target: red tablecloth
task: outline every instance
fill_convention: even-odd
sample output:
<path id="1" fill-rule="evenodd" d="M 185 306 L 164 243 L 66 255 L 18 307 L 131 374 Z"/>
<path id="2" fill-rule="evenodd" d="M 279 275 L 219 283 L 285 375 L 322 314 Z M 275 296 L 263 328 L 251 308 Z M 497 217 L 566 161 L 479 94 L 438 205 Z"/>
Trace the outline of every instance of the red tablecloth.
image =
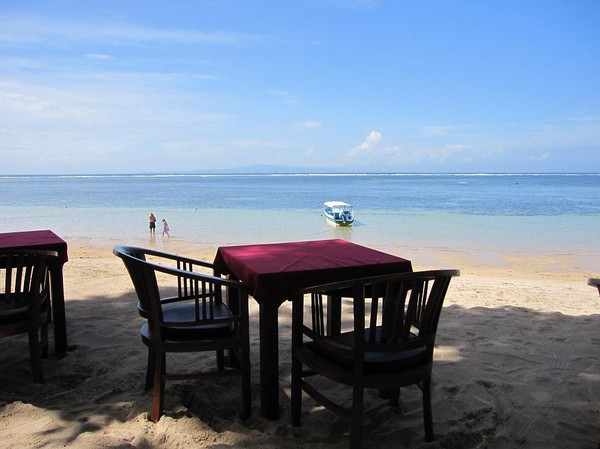
<path id="1" fill-rule="evenodd" d="M 4 233 L 0 233 L 0 249 L 40 249 L 53 250 L 58 252 L 59 263 L 63 264 L 68 261 L 68 256 L 67 243 L 53 232 L 49 230 L 36 230 L 34 231 L 27 231 Z"/>
<path id="2" fill-rule="evenodd" d="M 223 267 L 224 273 L 231 274 L 243 282 L 252 286 L 252 295 L 259 303 L 266 300 L 282 302 L 286 299 L 290 299 L 291 293 L 296 289 L 324 283 L 334 282 L 353 278 L 412 271 L 412 266 L 409 260 L 388 254 L 343 240 L 327 240 L 221 247 L 217 251 L 214 264 Z"/>

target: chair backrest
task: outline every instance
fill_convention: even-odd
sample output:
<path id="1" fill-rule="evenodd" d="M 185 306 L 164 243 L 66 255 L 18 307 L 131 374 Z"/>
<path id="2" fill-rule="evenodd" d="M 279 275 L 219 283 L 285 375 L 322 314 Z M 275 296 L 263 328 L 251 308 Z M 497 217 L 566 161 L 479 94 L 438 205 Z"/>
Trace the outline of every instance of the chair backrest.
<path id="1" fill-rule="evenodd" d="M 298 292 L 299 296 L 309 294 L 311 299 L 311 324 L 303 327 L 304 334 L 317 341 L 332 341 L 327 339 L 325 322 L 327 318 L 325 296 L 350 296 L 348 292 L 352 292 L 353 321 L 340 330 L 354 330 L 354 341 L 352 346 L 345 347 L 337 341 L 335 347 L 329 348 L 336 355 L 347 356 L 349 351 L 360 353 L 369 352 L 379 352 L 386 353 L 425 348 L 426 358 L 431 359 L 439 319 L 445 297 L 451 278 L 460 274 L 459 270 L 432 270 L 364 278 L 307 288 Z"/>
<path id="2" fill-rule="evenodd" d="M 0 255 L 0 316 L 14 315 L 27 310 L 31 310 L 30 319 L 40 313 L 40 309 L 49 296 L 48 267 L 50 261 L 58 257 L 57 251 L 39 250 L 1 250 Z"/>
<path id="3" fill-rule="evenodd" d="M 146 261 L 147 250 L 141 248 L 122 246 L 118 246 L 113 249 L 113 253 L 121 258 L 129 274 L 135 289 L 138 299 L 138 310 L 143 317 L 158 321 L 162 321 L 162 311 L 160 305 L 160 295 L 154 267 Z"/>
<path id="4" fill-rule="evenodd" d="M 167 253 L 142 248 L 126 246 L 116 246 L 113 250 L 114 254 L 122 259 L 131 277 L 138 299 L 138 310 L 141 315 L 156 325 L 156 334 L 160 335 L 161 326 L 164 322 L 163 307 L 172 304 L 186 302 L 193 304 L 195 309 L 194 318 L 175 322 L 168 321 L 168 327 L 190 327 L 230 321 L 237 322 L 247 313 L 247 292 L 240 283 L 198 271 L 202 269 L 214 269 L 213 264 Z M 237 301 L 233 309 L 236 313 L 233 317 L 225 318 L 216 313 L 225 296 L 224 289 L 228 291 L 228 301 Z M 158 279 L 164 279 L 166 286 L 160 285 Z"/>

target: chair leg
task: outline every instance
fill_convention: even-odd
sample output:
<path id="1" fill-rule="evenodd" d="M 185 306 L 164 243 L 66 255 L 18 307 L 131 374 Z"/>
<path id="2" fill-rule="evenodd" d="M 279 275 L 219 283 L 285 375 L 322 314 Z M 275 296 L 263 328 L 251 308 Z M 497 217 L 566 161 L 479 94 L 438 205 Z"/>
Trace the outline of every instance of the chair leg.
<path id="1" fill-rule="evenodd" d="M 164 406 L 164 399 L 165 381 L 164 377 L 165 371 L 166 357 L 165 353 L 160 353 L 158 356 L 154 355 L 155 362 L 154 365 L 154 382 L 153 397 L 152 414 L 151 418 L 154 423 L 158 422 L 162 414 Z"/>
<path id="2" fill-rule="evenodd" d="M 242 419 L 246 419 L 250 417 L 251 413 L 251 373 L 250 358 L 248 353 L 241 355 L 242 361 L 241 360 L 242 368 L 242 385 L 243 407 Z"/>
<path id="3" fill-rule="evenodd" d="M 379 397 L 382 399 L 389 399 L 391 405 L 395 407 L 398 406 L 399 402 L 400 392 L 400 388 L 398 387 L 394 387 L 392 388 L 384 388 L 379 390 Z"/>
<path id="4" fill-rule="evenodd" d="M 423 417 L 424 421 L 425 441 L 428 442 L 432 442 L 434 439 L 434 435 L 432 415 L 431 402 L 431 378 L 426 378 L 422 383 L 423 405 Z"/>
<path id="5" fill-rule="evenodd" d="M 40 348 L 38 330 L 38 326 L 32 325 L 29 330 L 29 342 L 30 356 L 31 362 L 34 381 L 40 383 L 44 382 L 41 359 L 41 353 Z"/>
<path id="6" fill-rule="evenodd" d="M 42 358 L 47 358 L 48 356 L 48 327 L 47 323 L 41 326 L 41 354 Z"/>
<path id="7" fill-rule="evenodd" d="M 302 394 L 302 363 L 295 359 L 292 360 L 291 377 L 291 424 L 297 427 L 301 425 Z"/>
<path id="8" fill-rule="evenodd" d="M 154 384 L 155 362 L 155 353 L 150 347 L 148 351 L 147 369 L 146 373 L 145 390 L 149 390 Z"/>
<path id="9" fill-rule="evenodd" d="M 238 350 L 229 350 L 225 355 L 224 362 L 226 362 L 229 367 L 234 368 L 241 368 L 242 366 L 242 359 L 241 352 Z"/>
<path id="10" fill-rule="evenodd" d="M 390 404 L 396 408 L 399 404 L 400 392 L 400 388 L 392 388 L 390 392 Z"/>
<path id="11" fill-rule="evenodd" d="M 350 449 L 361 449 L 362 431 L 363 410 L 364 402 L 364 390 L 362 387 L 354 386 L 353 391 L 352 414 L 351 418 L 350 441 Z"/>
<path id="12" fill-rule="evenodd" d="M 222 350 L 218 350 L 216 351 L 217 369 L 220 371 L 224 370 L 224 351 Z"/>
<path id="13" fill-rule="evenodd" d="M 47 301 L 47 306 L 46 304 L 47 310 L 47 323 L 51 323 L 53 322 L 52 307 L 52 303 L 51 301 Z M 50 288 L 52 288 L 51 286 Z"/>

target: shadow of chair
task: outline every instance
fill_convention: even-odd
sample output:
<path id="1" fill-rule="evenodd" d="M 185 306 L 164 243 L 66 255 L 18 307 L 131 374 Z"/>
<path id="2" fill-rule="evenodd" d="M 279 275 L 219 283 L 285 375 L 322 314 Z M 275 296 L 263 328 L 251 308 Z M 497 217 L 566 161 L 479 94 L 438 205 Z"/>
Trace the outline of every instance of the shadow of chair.
<path id="1" fill-rule="evenodd" d="M 380 389 L 382 396 L 389 397 L 394 405 L 398 404 L 400 387 L 416 384 L 422 391 L 425 441 L 432 441 L 434 437 L 431 407 L 431 385 L 432 365 L 437 326 L 443 303 L 451 278 L 460 274 L 459 270 L 435 270 L 365 278 L 312 287 L 297 291 L 293 298 L 292 313 L 292 362 L 291 417 L 293 426 L 300 426 L 303 390 L 322 405 L 343 416 L 351 418 L 350 448 L 359 448 L 361 443 L 364 388 Z M 352 387 L 352 403 L 350 407 L 344 407 L 328 397 L 306 378 L 317 374 Z M 340 325 L 330 326 L 331 315 L 326 312 L 331 303 L 326 297 L 351 296 L 351 317 Z"/>
<path id="2" fill-rule="evenodd" d="M 57 251 L 39 250 L 2 250 L 0 254 L 0 337 L 12 336 L 25 333 L 29 334 L 29 348 L 34 382 L 44 383 L 41 357 L 47 357 L 48 349 L 48 323 L 50 319 L 50 295 L 48 269 L 50 260 L 58 256 Z"/>
<path id="3" fill-rule="evenodd" d="M 152 422 L 157 422 L 163 413 L 165 380 L 192 380 L 231 375 L 241 375 L 242 381 L 243 411 L 241 416 L 245 418 L 250 415 L 251 403 L 251 392 L 248 317 L 248 293 L 241 283 L 205 273 L 213 268 L 212 264 L 205 262 L 147 249 L 123 246 L 115 246 L 112 252 L 122 259 L 133 282 L 138 299 L 138 313 L 148 321 L 141 328 L 142 341 L 149 349 L 145 388 L 153 388 Z M 216 369 L 183 373 L 166 371 L 166 353 L 200 352 L 216 351 Z M 225 364 L 225 350 L 230 354 L 229 364 Z"/>

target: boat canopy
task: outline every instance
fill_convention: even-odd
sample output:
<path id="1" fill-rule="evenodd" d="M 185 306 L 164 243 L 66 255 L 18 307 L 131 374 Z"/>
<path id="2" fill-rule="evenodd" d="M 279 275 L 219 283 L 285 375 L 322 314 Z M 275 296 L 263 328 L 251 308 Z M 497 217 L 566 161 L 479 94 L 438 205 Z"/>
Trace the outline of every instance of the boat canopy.
<path id="1" fill-rule="evenodd" d="M 335 208 L 339 208 L 344 210 L 348 210 L 353 209 L 351 205 L 347 203 L 339 201 L 328 201 L 323 203 L 325 207 Z"/>

